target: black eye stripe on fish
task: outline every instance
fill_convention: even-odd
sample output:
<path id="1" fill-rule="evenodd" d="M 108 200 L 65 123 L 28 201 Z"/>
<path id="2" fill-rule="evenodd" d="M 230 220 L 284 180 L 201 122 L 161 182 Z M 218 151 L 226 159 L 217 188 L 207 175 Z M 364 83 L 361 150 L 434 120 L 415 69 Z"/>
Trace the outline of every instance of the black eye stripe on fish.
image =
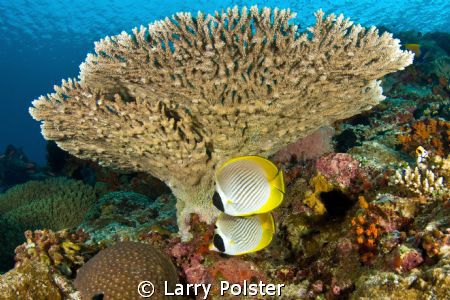
<path id="1" fill-rule="evenodd" d="M 225 247 L 224 242 L 221 236 L 217 234 L 215 234 L 213 239 L 213 243 L 216 248 L 221 252 L 225 252 Z"/>
<path id="2" fill-rule="evenodd" d="M 246 216 L 268 212 L 280 205 L 284 197 L 284 185 L 283 174 L 273 163 L 266 159 L 256 156 L 244 156 L 229 160 L 220 167 L 215 175 L 216 183 L 216 188 L 220 195 L 223 206 L 223 212 L 235 216 Z M 218 204 L 214 206 L 220 207 Z"/>
<path id="3" fill-rule="evenodd" d="M 223 212 L 224 212 L 224 207 L 219 194 L 216 191 L 213 196 L 213 205 L 218 209 Z"/>
<path id="4" fill-rule="evenodd" d="M 256 251 L 265 248 L 272 240 L 274 232 L 273 219 L 272 215 L 268 213 L 246 217 L 234 217 L 222 213 L 218 218 L 216 222 L 217 229 L 216 232 L 217 237 L 213 237 L 213 250 L 220 251 L 221 247 L 220 242 L 224 242 L 223 249 L 225 249 L 223 253 L 231 255 L 238 255 Z"/>

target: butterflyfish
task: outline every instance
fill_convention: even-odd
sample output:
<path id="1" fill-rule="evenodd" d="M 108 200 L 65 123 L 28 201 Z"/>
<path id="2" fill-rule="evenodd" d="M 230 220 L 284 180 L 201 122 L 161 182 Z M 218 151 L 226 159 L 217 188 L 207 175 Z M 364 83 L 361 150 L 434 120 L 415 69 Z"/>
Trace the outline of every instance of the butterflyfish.
<path id="1" fill-rule="evenodd" d="M 258 251 L 268 246 L 271 242 L 275 232 L 275 228 L 273 216 L 269 213 L 255 215 L 248 217 L 235 217 L 222 213 L 218 218 L 215 225 L 216 226 L 213 241 L 209 248 L 210 250 L 232 255 L 240 255 Z"/>
<path id="2" fill-rule="evenodd" d="M 231 159 L 223 164 L 217 171 L 215 176 L 216 190 L 213 196 L 213 205 L 224 213 L 234 216 L 248 216 L 254 214 L 259 214 L 268 212 L 279 206 L 282 202 L 284 197 L 285 189 L 283 174 L 270 160 L 257 156 L 244 156 Z"/>

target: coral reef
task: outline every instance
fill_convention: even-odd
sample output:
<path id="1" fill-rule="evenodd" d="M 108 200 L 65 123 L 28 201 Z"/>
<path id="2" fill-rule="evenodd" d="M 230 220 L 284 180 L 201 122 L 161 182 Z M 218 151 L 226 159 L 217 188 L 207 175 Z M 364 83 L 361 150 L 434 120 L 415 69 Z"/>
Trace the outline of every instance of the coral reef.
<path id="1" fill-rule="evenodd" d="M 135 240 L 140 236 L 143 231 L 145 233 L 164 230 L 170 232 L 177 232 L 175 209 L 176 198 L 172 195 L 163 195 L 154 200 L 148 198 L 141 194 L 129 192 L 111 192 L 101 197 L 88 211 L 82 223 L 79 227 L 90 236 L 86 243 L 91 244 L 101 241 L 115 241 L 129 239 Z"/>
<path id="2" fill-rule="evenodd" d="M 16 268 L 21 266 L 29 261 L 37 261 L 56 268 L 63 274 L 70 276 L 76 268 L 84 264 L 86 256 L 94 250 L 88 248 L 83 244 L 87 236 L 82 232 L 77 232 L 71 233 L 66 230 L 55 232 L 48 230 L 37 230 L 35 231 L 25 231 L 26 242 L 15 249 L 15 254 Z"/>
<path id="3" fill-rule="evenodd" d="M 333 150 L 332 139 L 334 131 L 332 127 L 324 127 L 317 130 L 304 138 L 286 146 L 286 147 L 274 154 L 271 158 L 274 162 L 279 163 L 302 160 L 315 159 Z"/>
<path id="4" fill-rule="evenodd" d="M 170 193 L 170 189 L 162 182 L 156 178 L 148 174 L 140 172 L 127 173 L 125 174 L 117 170 L 101 166 L 94 162 L 80 159 L 59 148 L 52 140 L 47 143 L 47 164 L 50 170 L 53 175 L 62 176 L 80 180 L 87 184 L 95 185 L 96 191 L 101 195 L 108 192 L 121 191 L 130 191 L 143 194 L 153 199 L 161 195 Z"/>
<path id="5" fill-rule="evenodd" d="M 92 204 L 96 201 L 96 197 L 94 189 L 90 186 L 86 185 L 79 181 L 63 178 L 52 178 L 42 181 L 30 181 L 24 184 L 18 185 L 9 189 L 4 193 L 0 195 L 0 211 L 5 219 L 13 221 L 22 227 L 22 232 L 28 229 L 32 229 L 47 228 L 53 230 L 59 230 L 78 226 L 83 219 L 85 214 Z"/>
<path id="6" fill-rule="evenodd" d="M 363 213 L 359 214 L 355 219 L 354 217 L 351 221 L 352 226 L 355 233 L 355 242 L 358 246 L 361 260 L 364 263 L 370 263 L 371 259 L 377 254 L 376 246 L 378 239 L 380 235 L 380 231 L 375 220 L 371 214 L 365 212 L 369 207 L 363 196 L 359 196 L 359 203 L 362 209 L 363 209 Z"/>
<path id="7" fill-rule="evenodd" d="M 8 145 L 6 148 L 4 153 L 0 155 L 0 192 L 14 185 L 23 183 L 29 180 L 34 179 L 40 179 L 45 176 L 37 166 L 34 162 L 29 161 L 29 160 L 21 149 L 18 149 L 12 145 Z"/>
<path id="8" fill-rule="evenodd" d="M 230 294 L 220 295 L 220 280 L 241 286 L 260 282 L 285 285 L 277 299 L 450 299 L 450 158 L 448 122 L 450 118 L 449 49 L 450 34 L 409 32 L 397 33 L 405 47 L 416 51 L 414 63 L 402 71 L 383 77 L 381 84 L 375 80 L 406 65 L 412 53 L 400 52 L 398 43 L 387 33 L 380 36 L 375 29 L 364 30 L 341 17 L 316 15 L 316 23 L 307 35 L 289 22 L 293 15 L 289 10 L 232 9 L 210 15 L 179 14 L 126 34 L 105 38 L 96 44 L 96 54 L 90 55 L 81 67 L 80 80 L 65 82 L 52 94 L 35 101 L 31 112 L 42 124 L 43 136 L 56 142 L 49 145 L 49 168 L 53 175 L 62 175 L 84 181 L 53 179 L 16 186 L 0 196 L 0 249 L 2 269 L 12 268 L 12 250 L 16 245 L 16 267 L 0 277 L 0 299 L 138 299 L 137 286 L 139 280 L 151 280 L 157 288 L 166 279 L 172 284 L 212 284 L 208 299 L 267 299 L 264 295 L 234 297 Z M 209 251 L 214 231 L 210 201 L 214 168 L 229 156 L 256 154 L 270 157 L 285 174 L 286 198 L 273 214 L 277 229 L 272 244 L 256 253 L 233 257 Z M 33 221 L 41 217 L 38 230 L 26 232 L 26 242 L 22 244 L 23 219 L 10 217 L 17 212 Z M 0 159 L 0 169 L 3 161 L 25 162 L 20 150 L 10 148 Z M 66 208 L 44 215 L 35 202 L 44 203 L 57 198 L 55 205 Z M 74 230 L 52 231 L 43 225 L 71 223 Z M 87 198 L 83 211 L 74 211 L 74 204 Z M 30 179 L 42 171 L 33 167 L 24 178 Z M 175 194 L 170 194 L 162 182 L 150 177 L 150 173 L 167 183 Z M 203 299 L 206 295 L 200 292 L 194 297 L 192 287 L 188 299 Z M 378 104 L 382 98 L 379 84 L 388 99 Z M 67 183 L 71 192 L 62 191 Z"/>
<path id="9" fill-rule="evenodd" d="M 0 299 L 31 299 L 42 300 L 51 299 L 60 300 L 64 299 L 62 290 L 57 286 L 52 276 L 52 272 L 48 266 L 37 261 L 28 261 L 23 265 L 8 272 L 0 277 Z"/>
<path id="10" fill-rule="evenodd" d="M 166 296 L 164 290 L 166 280 L 168 291 L 174 291 L 175 286 L 178 282 L 178 277 L 175 268 L 169 258 L 150 245 L 142 243 L 130 242 L 119 242 L 112 246 L 101 251 L 79 269 L 75 281 L 75 287 L 80 291 L 82 299 L 91 299 L 97 295 L 101 295 L 106 299 L 116 300 L 129 299 L 139 299 L 143 298 L 138 294 L 138 287 L 141 281 L 149 281 L 153 283 L 154 287 L 154 293 L 151 299 L 176 299 L 176 297 Z"/>
<path id="11" fill-rule="evenodd" d="M 190 213 L 197 213 L 205 220 L 211 222 L 216 213 L 210 208 L 209 200 L 213 187 L 213 173 L 216 166 L 234 156 L 251 154 L 267 157 L 288 144 L 338 120 L 347 118 L 370 108 L 384 99 L 378 79 L 386 74 L 400 70 L 412 63 L 413 53 L 400 50 L 399 41 L 386 32 L 379 36 L 376 27 L 366 29 L 341 16 L 329 15 L 325 17 L 323 11 L 316 12 L 316 24 L 308 29 L 309 33 L 298 33 L 298 26 L 288 22 L 296 15 L 289 10 L 259 9 L 255 5 L 249 9 L 230 8 L 212 15 L 181 13 L 133 31 L 132 35 L 125 33 L 96 42 L 95 55 L 90 54 L 80 68 L 80 81 L 73 80 L 63 81 L 62 87 L 55 87 L 56 93 L 34 100 L 30 113 L 35 119 L 42 122 L 42 134 L 46 139 L 56 141 L 59 147 L 78 157 L 99 161 L 104 165 L 130 170 L 147 172 L 166 182 L 178 199 L 177 208 L 179 226 L 184 237 L 188 237 L 187 226 Z"/>
<path id="12" fill-rule="evenodd" d="M 333 153 L 328 155 L 324 156 L 317 160 L 316 165 L 317 170 L 329 180 L 332 180 L 339 184 L 343 187 L 349 187 L 351 180 L 355 178 L 361 172 L 360 167 L 360 162 L 353 158 L 350 154 L 342 153 Z"/>
<path id="13" fill-rule="evenodd" d="M 450 152 L 450 121 L 435 119 L 424 119 L 416 122 L 409 127 L 402 129 L 406 132 L 398 136 L 398 138 L 402 145 L 404 151 L 408 153 L 413 153 L 417 147 L 422 146 L 431 152 L 435 155 L 442 156 Z"/>
<path id="14" fill-rule="evenodd" d="M 430 158 L 427 153 L 427 157 L 418 156 L 416 162 L 416 166 L 413 170 L 409 165 L 403 169 L 398 169 L 395 171 L 395 175 L 391 180 L 392 184 L 399 185 L 405 188 L 411 192 L 421 197 L 425 202 L 428 199 L 443 199 L 445 200 L 449 198 L 450 188 L 449 178 L 450 173 L 448 169 L 448 161 L 450 161 L 450 157 L 446 159 L 443 159 L 439 156 L 434 156 Z"/>
<path id="15" fill-rule="evenodd" d="M 310 180 L 310 185 L 314 187 L 314 191 L 308 191 L 305 196 L 304 203 L 314 210 L 317 214 L 321 215 L 326 212 L 326 208 L 321 199 L 321 194 L 325 192 L 331 192 L 335 187 L 333 184 L 329 183 L 323 175 L 318 174 Z"/>
<path id="16" fill-rule="evenodd" d="M 55 231 L 78 226 L 82 221 L 86 213 L 90 207 L 96 200 L 95 190 L 90 186 L 86 185 L 79 181 L 63 178 L 50 178 L 42 181 L 30 181 L 21 185 L 17 185 L 9 189 L 4 193 L 0 195 L 0 222 L 1 226 L 0 237 L 2 244 L 0 248 L 0 269 L 8 268 L 12 266 L 14 251 L 16 247 L 25 241 L 23 234 L 26 230 L 45 229 L 55 230 Z"/>

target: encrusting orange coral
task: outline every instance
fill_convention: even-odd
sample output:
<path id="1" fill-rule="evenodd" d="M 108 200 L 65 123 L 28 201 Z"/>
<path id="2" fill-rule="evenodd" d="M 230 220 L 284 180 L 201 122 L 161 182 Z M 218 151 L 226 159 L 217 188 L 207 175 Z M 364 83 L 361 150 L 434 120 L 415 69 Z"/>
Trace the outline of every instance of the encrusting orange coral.
<path id="1" fill-rule="evenodd" d="M 365 199 L 364 196 L 363 197 L 362 195 L 358 197 L 358 202 L 361 208 L 367 209 L 368 208 L 368 204 Z"/>
<path id="2" fill-rule="evenodd" d="M 432 151 L 436 155 L 442 156 L 449 152 L 450 128 L 450 122 L 437 119 L 426 119 L 422 120 L 419 120 L 410 127 L 405 127 L 402 129 L 404 133 L 399 135 L 398 138 L 402 145 L 403 150 L 411 154 L 418 146 L 422 146 L 427 149 Z"/>
<path id="3" fill-rule="evenodd" d="M 376 224 L 371 220 L 370 215 L 367 210 L 369 207 L 369 205 L 365 199 L 365 197 L 361 195 L 358 199 L 359 206 L 364 210 L 364 213 L 352 218 L 351 223 L 352 227 L 355 227 L 356 238 L 356 242 L 358 246 L 360 255 L 361 262 L 365 264 L 370 262 L 371 259 L 375 256 L 376 252 L 376 242 L 379 235 L 379 230 Z"/>

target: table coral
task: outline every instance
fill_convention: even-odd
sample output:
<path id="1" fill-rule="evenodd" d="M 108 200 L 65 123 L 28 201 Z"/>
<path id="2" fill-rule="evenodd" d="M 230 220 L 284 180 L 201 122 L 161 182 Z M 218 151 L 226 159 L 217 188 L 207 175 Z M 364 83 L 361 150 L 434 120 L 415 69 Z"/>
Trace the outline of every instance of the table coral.
<path id="1" fill-rule="evenodd" d="M 316 13 L 316 24 L 303 33 L 298 32 L 298 26 L 289 22 L 296 14 L 287 9 L 259 9 L 255 5 L 249 9 L 234 7 L 212 15 L 181 13 L 127 33 L 105 38 L 95 44 L 95 54 L 89 54 L 80 68 L 80 81 L 71 79 L 54 88 L 56 92 L 33 101 L 30 112 L 35 119 L 42 122 L 42 133 L 46 139 L 56 141 L 59 147 L 81 158 L 98 161 L 102 164 L 128 170 L 148 172 L 166 182 L 177 198 L 178 224 L 184 237 L 188 237 L 186 221 L 191 213 L 197 213 L 210 223 L 216 215 L 210 204 L 215 168 L 230 158 L 241 155 L 259 155 L 267 157 L 286 145 L 306 136 L 319 128 L 369 109 L 384 99 L 378 79 L 386 74 L 400 70 L 412 63 L 413 53 L 400 50 L 400 42 L 387 32 L 380 35 L 375 27 L 366 30 L 340 15 L 326 15 L 321 10 Z"/>

